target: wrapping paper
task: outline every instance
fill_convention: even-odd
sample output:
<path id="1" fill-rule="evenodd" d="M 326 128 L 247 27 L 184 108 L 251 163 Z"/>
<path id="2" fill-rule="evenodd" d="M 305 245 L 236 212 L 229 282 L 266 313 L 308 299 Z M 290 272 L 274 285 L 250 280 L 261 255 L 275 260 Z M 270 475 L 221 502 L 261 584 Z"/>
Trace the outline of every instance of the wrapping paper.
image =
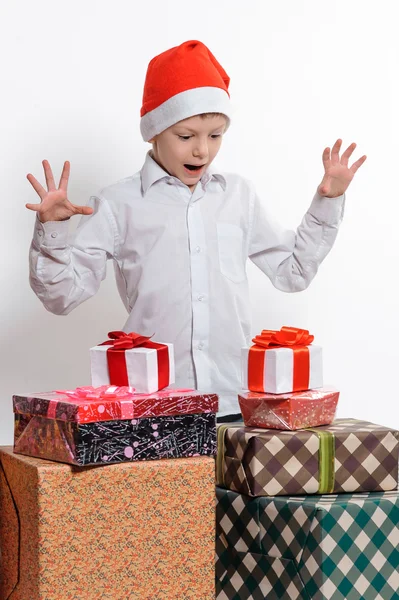
<path id="1" fill-rule="evenodd" d="M 216 454 L 216 413 L 211 413 L 194 414 L 91 423 L 80 423 L 49 419 L 45 417 L 15 414 L 14 449 L 15 453 L 58 461 L 80 466 L 146 460 L 177 458 Z"/>
<path id="2" fill-rule="evenodd" d="M 263 389 L 256 389 L 249 383 L 248 374 L 248 360 L 250 348 L 246 347 L 241 349 L 242 383 L 243 389 L 258 392 L 264 392 L 276 394 L 288 393 L 294 391 L 294 350 L 287 347 L 264 349 L 263 378 Z M 323 378 L 322 347 L 313 344 L 307 347 L 309 351 L 309 374 L 308 385 L 296 390 L 305 389 L 313 389 L 323 387 Z"/>
<path id="3" fill-rule="evenodd" d="M 251 496 L 264 496 L 383 491 L 396 490 L 398 478 L 399 431 L 356 419 L 337 419 L 331 425 L 293 431 L 281 431 L 248 427 L 238 424 L 218 425 L 217 482 L 223 487 Z"/>
<path id="4" fill-rule="evenodd" d="M 196 390 L 186 391 L 163 390 L 149 395 L 135 393 L 131 396 L 125 397 L 78 398 L 69 396 L 65 393 L 49 392 L 13 396 L 13 407 L 15 413 L 46 417 L 64 421 L 72 421 L 81 423 L 160 416 L 169 416 L 207 412 L 218 412 L 218 398 L 216 394 L 202 394 Z M 116 392 L 120 390 L 125 388 L 116 388 Z"/>
<path id="5" fill-rule="evenodd" d="M 157 351 L 153 349 L 141 347 L 124 350 L 128 379 L 128 385 L 134 387 L 138 393 L 142 393 L 151 394 L 158 391 L 158 360 Z M 92 385 L 95 387 L 111 384 L 120 385 L 120 382 L 111 382 L 110 379 L 107 358 L 107 352 L 109 347 L 104 345 L 99 345 L 90 349 L 91 375 Z M 169 350 L 169 381 L 167 385 L 172 385 L 175 381 L 175 372 L 173 344 L 165 344 Z"/>
<path id="6" fill-rule="evenodd" d="M 339 396 L 339 392 L 330 388 L 321 388 L 316 390 L 311 390 L 286 394 L 273 394 L 249 392 L 239 394 L 238 398 L 245 425 L 249 427 L 258 427 L 285 430 L 293 430 L 330 424 L 334 421 Z"/>
<path id="7" fill-rule="evenodd" d="M 13 454 L 11 448 L 1 448 L 0 453 L 0 551 L 0 600 L 144 600 L 167 599 L 214 600 L 214 544 L 215 510 L 214 460 L 206 456 L 174 461 L 157 461 L 110 465 L 106 468 L 80 468 Z"/>
<path id="8" fill-rule="evenodd" d="M 265 598 L 284 600 L 396 600 L 399 594 L 399 492 L 310 496 L 301 498 L 279 497 L 251 499 L 233 492 L 217 488 L 216 600 L 257 600 Z"/>

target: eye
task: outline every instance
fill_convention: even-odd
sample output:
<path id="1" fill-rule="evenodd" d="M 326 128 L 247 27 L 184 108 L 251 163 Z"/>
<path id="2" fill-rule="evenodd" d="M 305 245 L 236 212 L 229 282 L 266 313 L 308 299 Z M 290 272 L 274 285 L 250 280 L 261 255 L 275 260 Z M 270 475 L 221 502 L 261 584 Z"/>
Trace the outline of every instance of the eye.
<path id="1" fill-rule="evenodd" d="M 222 134 L 212 134 L 211 137 L 212 139 L 216 139 L 220 138 Z"/>
<path id="2" fill-rule="evenodd" d="M 186 141 L 189 140 L 191 136 L 186 135 L 188 136 L 186 136 L 178 135 L 179 139 L 184 140 L 182 141 Z"/>

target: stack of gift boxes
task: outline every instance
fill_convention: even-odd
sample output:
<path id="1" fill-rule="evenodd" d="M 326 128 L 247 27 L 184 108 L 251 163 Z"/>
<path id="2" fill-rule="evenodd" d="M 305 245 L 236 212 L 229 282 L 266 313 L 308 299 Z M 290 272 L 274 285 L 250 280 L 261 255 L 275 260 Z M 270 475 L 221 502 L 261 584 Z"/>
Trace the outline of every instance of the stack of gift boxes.
<path id="1" fill-rule="evenodd" d="M 110 332 L 107 342 L 91 349 L 92 386 L 42 393 L 14 395 L 13 399 L 15 418 L 14 449 L 0 448 L 0 547 L 2 559 L 0 569 L 0 599 L 5 600 L 64 600 L 72 599 L 153 600 L 159 598 L 214 599 L 215 572 L 214 560 L 216 419 L 218 395 L 183 389 L 170 389 L 174 382 L 173 345 L 156 343 L 146 337 L 120 332 Z"/>
<path id="2" fill-rule="evenodd" d="M 239 400 L 244 422 L 218 425 L 217 485 L 216 600 L 254 600 L 266 598 L 272 600 L 399 600 L 399 511 L 398 470 L 399 431 L 354 419 L 334 419 L 339 392 L 323 386 L 321 348 L 314 345 L 308 331 L 283 327 L 279 332 L 265 331 L 254 339 L 254 346 L 242 350 L 243 387 L 247 390 L 240 393 Z"/>
<path id="3" fill-rule="evenodd" d="M 399 431 L 354 419 L 334 419 L 340 392 L 323 386 L 322 351 L 308 331 L 285 327 L 280 331 L 263 331 L 242 354 L 243 391 L 238 396 L 244 422 L 221 424 L 216 428 L 217 394 L 174 388 L 173 345 L 157 343 L 136 333 L 110 332 L 108 341 L 90 350 L 92 385 L 70 390 L 14 395 L 15 428 L 14 449 L 0 448 L 0 599 L 9 600 L 111 599 L 152 600 L 156 598 L 208 600 L 215 597 L 215 473 L 216 455 L 216 600 L 399 600 L 399 512 L 398 471 Z"/>

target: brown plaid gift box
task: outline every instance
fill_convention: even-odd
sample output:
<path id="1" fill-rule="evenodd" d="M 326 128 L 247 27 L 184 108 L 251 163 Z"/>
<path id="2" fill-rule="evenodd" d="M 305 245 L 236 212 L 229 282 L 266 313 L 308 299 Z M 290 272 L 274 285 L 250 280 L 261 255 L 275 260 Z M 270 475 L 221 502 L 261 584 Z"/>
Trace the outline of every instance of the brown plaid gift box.
<path id="1" fill-rule="evenodd" d="M 382 491 L 397 489 L 398 475 L 399 431 L 356 419 L 337 419 L 331 425 L 293 431 L 283 431 L 245 427 L 241 424 L 218 425 L 217 481 L 219 486 L 251 496 L 270 496 Z"/>

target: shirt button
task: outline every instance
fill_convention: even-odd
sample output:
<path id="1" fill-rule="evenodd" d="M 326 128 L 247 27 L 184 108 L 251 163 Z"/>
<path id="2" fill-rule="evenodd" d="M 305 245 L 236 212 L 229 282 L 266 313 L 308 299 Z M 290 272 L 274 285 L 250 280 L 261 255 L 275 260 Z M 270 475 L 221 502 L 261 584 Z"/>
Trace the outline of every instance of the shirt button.
<path id="1" fill-rule="evenodd" d="M 200 295 L 199 294 L 197 298 L 199 301 L 203 301 L 205 299 L 205 295 L 201 294 Z"/>
<path id="2" fill-rule="evenodd" d="M 52 238 L 56 238 L 58 234 L 56 232 L 52 232 L 51 235 Z"/>
<path id="3" fill-rule="evenodd" d="M 200 342 L 198 345 L 198 349 L 201 350 L 205 349 L 204 348 L 204 343 Z"/>
<path id="4" fill-rule="evenodd" d="M 175 182 L 174 181 L 172 178 L 169 178 L 167 181 L 168 184 L 171 185 Z"/>
<path id="5" fill-rule="evenodd" d="M 199 246 L 198 245 L 195 249 L 196 252 L 199 253 L 201 252 L 201 247 Z"/>
<path id="6" fill-rule="evenodd" d="M 41 236 L 43 235 L 43 231 L 42 230 L 38 230 L 38 235 Z"/>

